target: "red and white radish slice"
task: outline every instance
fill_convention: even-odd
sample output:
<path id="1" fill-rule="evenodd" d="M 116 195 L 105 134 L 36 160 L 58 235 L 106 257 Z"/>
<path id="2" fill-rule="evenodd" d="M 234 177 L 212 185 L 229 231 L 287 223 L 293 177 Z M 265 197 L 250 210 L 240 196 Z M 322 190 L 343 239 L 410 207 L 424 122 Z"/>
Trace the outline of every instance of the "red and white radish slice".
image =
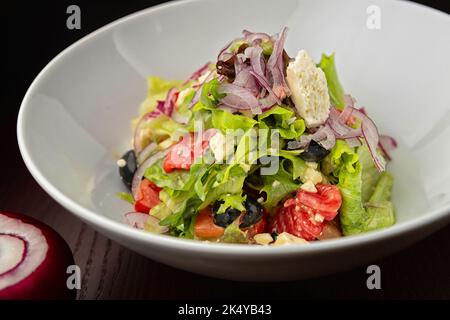
<path id="1" fill-rule="evenodd" d="M 0 299 L 64 299 L 75 298 L 76 291 L 68 289 L 66 283 L 68 275 L 66 273 L 67 267 L 74 264 L 73 257 L 69 247 L 58 233 L 46 225 L 32 218 L 9 212 L 0 212 Z"/>

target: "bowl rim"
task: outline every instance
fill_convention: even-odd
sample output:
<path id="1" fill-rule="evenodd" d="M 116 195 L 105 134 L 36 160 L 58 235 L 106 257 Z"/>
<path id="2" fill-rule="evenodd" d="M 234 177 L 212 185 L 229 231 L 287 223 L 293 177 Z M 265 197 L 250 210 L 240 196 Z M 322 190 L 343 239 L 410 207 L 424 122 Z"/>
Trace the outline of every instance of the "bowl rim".
<path id="1" fill-rule="evenodd" d="M 55 200 L 66 209 L 79 218 L 91 225 L 98 230 L 106 230 L 120 237 L 137 242 L 145 243 L 169 249 L 184 249 L 198 254 L 244 255 L 250 258 L 269 254 L 274 256 L 289 255 L 318 254 L 333 250 L 342 250 L 352 247 L 358 247 L 398 237 L 433 224 L 445 218 L 450 214 L 450 203 L 439 208 L 435 208 L 420 216 L 385 229 L 370 232 L 353 236 L 349 236 L 331 240 L 313 242 L 308 245 L 299 246 L 295 245 L 281 246 L 263 246 L 206 242 L 202 241 L 178 238 L 166 235 L 155 234 L 135 229 L 123 223 L 104 216 L 82 206 L 60 191 L 48 180 L 35 163 L 27 145 L 25 130 L 25 125 L 28 114 L 29 103 L 41 81 L 71 50 L 94 40 L 100 35 L 137 18 L 154 14 L 173 7 L 180 7 L 205 0 L 177 0 L 143 9 L 113 21 L 81 38 L 56 55 L 38 74 L 29 87 L 21 103 L 17 121 L 17 136 L 19 149 L 26 166 L 37 183 Z M 450 18 L 450 16 L 443 12 L 417 3 L 398 1 L 397 4 L 411 6 Z"/>

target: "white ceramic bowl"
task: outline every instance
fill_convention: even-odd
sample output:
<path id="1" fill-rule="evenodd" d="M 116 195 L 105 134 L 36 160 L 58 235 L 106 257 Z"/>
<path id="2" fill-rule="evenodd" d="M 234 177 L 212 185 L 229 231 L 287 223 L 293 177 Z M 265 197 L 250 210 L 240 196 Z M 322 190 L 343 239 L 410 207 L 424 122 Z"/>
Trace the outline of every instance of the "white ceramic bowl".
<path id="1" fill-rule="evenodd" d="M 175 267 L 212 276 L 231 279 L 270 281 L 309 277 L 337 271 L 378 258 L 409 245 L 445 225 L 450 219 L 450 58 L 450 19 L 448 15 L 422 6 L 400 1 L 351 0 L 341 1 L 198 0 L 175 2 L 145 10 L 119 20 L 87 36 L 58 55 L 37 77 L 24 97 L 18 120 L 18 141 L 26 165 L 40 185 L 59 203 L 106 236 L 150 258 Z M 116 161 L 120 154 L 130 148 L 130 123 L 146 93 L 146 77 L 153 74 L 171 78 L 184 78 L 206 61 L 214 59 L 219 49 L 229 40 L 239 35 L 243 28 L 271 33 L 277 33 L 284 24 L 288 26 L 287 50 L 292 55 L 304 47 L 317 60 L 322 52 L 335 52 L 340 77 L 344 87 L 358 99 L 359 104 L 365 106 L 382 131 L 398 138 L 400 146 L 390 167 L 396 178 L 394 193 L 398 222 L 391 228 L 362 235 L 298 246 L 266 247 L 223 244 L 210 244 L 147 233 L 133 229 L 122 223 L 123 214 L 131 208 L 114 195 L 124 189 L 117 173 Z M 381 29 L 369 29 L 366 23 L 369 16 L 366 8 L 374 4 L 380 9 Z"/>

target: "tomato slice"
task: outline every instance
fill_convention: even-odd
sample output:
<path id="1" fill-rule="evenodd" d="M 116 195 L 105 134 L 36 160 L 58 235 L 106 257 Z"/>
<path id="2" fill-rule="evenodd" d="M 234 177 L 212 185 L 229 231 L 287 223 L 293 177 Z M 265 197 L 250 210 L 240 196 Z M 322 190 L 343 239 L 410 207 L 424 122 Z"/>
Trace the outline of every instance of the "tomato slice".
<path id="1" fill-rule="evenodd" d="M 278 233 L 287 232 L 310 241 L 319 238 L 322 234 L 325 224 L 335 218 L 341 205 L 342 200 L 339 189 L 335 185 L 320 184 L 316 185 L 317 193 L 309 192 L 299 189 L 295 198 L 287 200 L 284 205 L 276 214 L 269 229 Z"/>
<path id="2" fill-rule="evenodd" d="M 155 206 L 160 203 L 159 192 L 162 190 L 153 183 L 147 179 L 143 179 L 140 184 L 135 201 L 135 211 L 143 213 L 149 213 L 151 209 Z"/>
<path id="3" fill-rule="evenodd" d="M 201 239 L 216 239 L 221 237 L 224 233 L 225 228 L 215 225 L 214 221 L 210 206 L 206 208 L 201 210 L 197 215 L 194 227 L 194 232 L 195 236 Z"/>
<path id="4" fill-rule="evenodd" d="M 202 135 L 201 139 L 195 137 L 194 133 L 190 133 L 185 135 L 180 142 L 171 147 L 170 151 L 166 157 L 163 164 L 163 168 L 165 172 L 169 173 L 176 169 L 189 170 L 192 164 L 196 158 L 202 155 L 209 144 L 209 141 L 214 134 L 216 133 L 216 129 L 208 129 Z"/>
<path id="5" fill-rule="evenodd" d="M 309 211 L 310 208 L 315 211 L 315 213 L 321 214 L 325 219 L 329 221 L 334 219 L 341 205 L 342 200 L 341 195 L 339 190 L 336 186 L 328 184 L 316 184 L 317 193 L 307 192 L 303 190 L 298 191 L 296 196 L 296 200 L 297 204 L 301 206 L 305 211 Z"/>

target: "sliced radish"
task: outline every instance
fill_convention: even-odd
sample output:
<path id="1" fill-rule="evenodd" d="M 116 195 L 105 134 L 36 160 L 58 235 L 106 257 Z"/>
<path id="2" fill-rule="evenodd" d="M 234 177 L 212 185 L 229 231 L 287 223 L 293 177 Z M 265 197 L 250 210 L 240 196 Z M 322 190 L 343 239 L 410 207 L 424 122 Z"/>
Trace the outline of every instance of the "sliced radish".
<path id="1" fill-rule="evenodd" d="M 46 225 L 32 218 L 9 212 L 0 212 L 0 299 L 64 299 L 75 298 L 76 292 L 67 287 L 66 282 L 69 275 L 66 273 L 67 267 L 74 264 L 73 257 L 69 247 L 58 233 Z"/>

